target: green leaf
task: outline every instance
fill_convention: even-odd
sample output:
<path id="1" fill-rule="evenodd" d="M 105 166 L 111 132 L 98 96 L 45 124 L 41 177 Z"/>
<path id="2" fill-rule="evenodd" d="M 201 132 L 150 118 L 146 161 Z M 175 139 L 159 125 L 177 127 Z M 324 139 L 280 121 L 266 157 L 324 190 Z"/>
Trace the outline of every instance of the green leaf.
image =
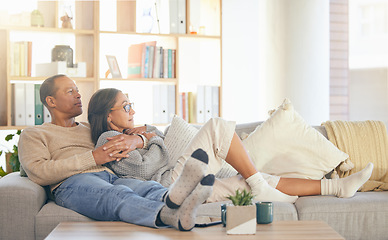
<path id="1" fill-rule="evenodd" d="M 5 138 L 6 141 L 9 141 L 13 139 L 14 135 L 15 134 L 8 134 Z"/>
<path id="2" fill-rule="evenodd" d="M 15 134 L 20 135 L 22 131 L 21 130 L 17 130 L 17 133 Z"/>

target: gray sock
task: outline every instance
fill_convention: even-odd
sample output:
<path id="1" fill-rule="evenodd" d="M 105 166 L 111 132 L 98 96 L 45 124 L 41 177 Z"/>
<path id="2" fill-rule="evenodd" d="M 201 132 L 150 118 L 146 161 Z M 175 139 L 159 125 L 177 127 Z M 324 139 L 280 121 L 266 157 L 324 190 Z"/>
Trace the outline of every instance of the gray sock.
<path id="1" fill-rule="evenodd" d="M 178 208 L 183 202 L 186 198 L 194 189 L 206 174 L 208 166 L 208 156 L 206 152 L 201 149 L 197 149 L 186 162 L 182 171 L 182 172 L 175 182 L 171 185 L 167 194 L 165 198 L 166 205 L 170 208 Z"/>
<path id="2" fill-rule="evenodd" d="M 183 202 L 181 206 L 177 209 L 172 209 L 167 206 L 163 207 L 160 213 L 160 219 L 164 224 L 172 226 L 181 231 L 189 231 L 195 226 L 196 212 L 198 207 L 211 195 L 212 191 L 212 187 L 214 183 L 215 179 L 214 174 L 209 174 L 202 179 L 197 185 L 193 191 L 188 196 Z"/>

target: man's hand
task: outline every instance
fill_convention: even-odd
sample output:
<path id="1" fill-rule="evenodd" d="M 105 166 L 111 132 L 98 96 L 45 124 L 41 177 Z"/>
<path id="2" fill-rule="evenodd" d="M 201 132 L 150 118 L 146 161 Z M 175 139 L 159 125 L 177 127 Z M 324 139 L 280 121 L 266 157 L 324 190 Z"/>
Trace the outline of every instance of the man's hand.
<path id="1" fill-rule="evenodd" d="M 123 135 L 117 135 L 119 136 L 112 137 L 110 141 L 103 145 L 93 151 L 92 152 L 94 158 L 97 165 L 102 165 L 102 164 L 116 160 L 118 161 L 122 158 L 128 157 L 127 153 L 129 152 L 126 144 Z"/>

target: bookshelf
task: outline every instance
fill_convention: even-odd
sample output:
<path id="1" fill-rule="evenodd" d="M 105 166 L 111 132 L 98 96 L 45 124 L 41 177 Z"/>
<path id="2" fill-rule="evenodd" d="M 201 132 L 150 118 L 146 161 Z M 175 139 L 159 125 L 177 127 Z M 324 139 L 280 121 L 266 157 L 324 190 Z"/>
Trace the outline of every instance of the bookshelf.
<path id="1" fill-rule="evenodd" d="M 185 0 L 186 7 L 185 11 L 186 33 L 170 33 L 163 30 L 159 32 L 143 33 L 137 31 L 139 20 L 137 14 L 137 5 L 143 2 L 132 0 L 125 1 L 121 0 L 80 1 L 76 0 L 70 1 L 74 18 L 72 22 L 74 29 L 63 29 L 61 20 L 63 1 L 37 1 L 36 9 L 40 11 L 44 18 L 44 27 L 14 26 L 0 22 L 0 102 L 0 130 L 15 129 L 22 129 L 27 126 L 15 126 L 12 122 L 12 84 L 20 82 L 33 83 L 40 83 L 49 76 L 37 76 L 35 67 L 36 63 L 46 63 L 51 62 L 51 50 L 56 45 L 68 45 L 73 49 L 74 63 L 81 62 L 86 62 L 86 77 L 70 77 L 75 81 L 80 90 L 84 108 L 84 113 L 76 121 L 86 121 L 88 100 L 95 91 L 102 87 L 116 87 L 121 89 L 124 85 L 130 89 L 135 86 L 143 91 L 146 96 L 152 96 L 152 85 L 158 84 L 175 85 L 175 111 L 178 115 L 180 110 L 179 92 L 188 90 L 195 92 L 195 85 L 210 84 L 219 87 L 219 100 L 221 99 L 222 78 L 221 73 L 221 0 L 207 0 L 195 1 Z M 175 72 L 175 78 L 127 78 L 127 69 L 128 49 L 130 45 L 149 41 L 156 41 L 162 48 L 176 49 Z M 12 42 L 27 41 L 32 42 L 31 76 L 12 76 L 11 71 L 12 65 L 10 49 Z M 105 77 L 108 66 L 105 55 L 115 55 L 122 74 L 122 78 Z M 210 20 L 212 22 L 206 26 L 206 34 L 190 34 L 193 22 L 197 25 Z M 147 98 L 136 100 L 146 107 L 152 106 L 152 100 L 147 102 Z M 146 114 L 140 123 L 146 122 L 152 124 L 152 116 Z M 136 109 L 137 117 L 143 114 L 142 110 Z M 212 65 L 203 63 L 206 59 L 211 59 Z M 221 115 L 221 100 L 219 102 L 219 115 Z M 195 58 L 189 57 L 195 53 Z M 136 103 L 136 107 L 140 106 Z"/>

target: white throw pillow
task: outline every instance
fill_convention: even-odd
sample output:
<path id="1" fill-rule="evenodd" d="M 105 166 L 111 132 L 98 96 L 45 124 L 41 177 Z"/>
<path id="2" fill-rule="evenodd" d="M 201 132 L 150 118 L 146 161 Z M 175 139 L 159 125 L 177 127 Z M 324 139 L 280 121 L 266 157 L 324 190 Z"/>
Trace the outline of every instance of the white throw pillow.
<path id="1" fill-rule="evenodd" d="M 347 154 L 341 151 L 315 129 L 307 124 L 301 116 L 295 111 L 293 106 L 289 100 L 285 99 L 282 105 L 262 124 L 257 127 L 247 138 L 242 141 L 257 169 L 262 172 L 279 176 L 286 177 L 313 179 L 320 179 L 326 174 L 332 170 L 342 162 L 348 158 Z"/>
<path id="2" fill-rule="evenodd" d="M 178 116 L 174 116 L 171 123 L 165 136 L 164 142 L 169 154 L 172 161 L 176 162 L 192 139 L 196 135 L 199 130 L 196 128 L 190 125 L 184 120 Z"/>

